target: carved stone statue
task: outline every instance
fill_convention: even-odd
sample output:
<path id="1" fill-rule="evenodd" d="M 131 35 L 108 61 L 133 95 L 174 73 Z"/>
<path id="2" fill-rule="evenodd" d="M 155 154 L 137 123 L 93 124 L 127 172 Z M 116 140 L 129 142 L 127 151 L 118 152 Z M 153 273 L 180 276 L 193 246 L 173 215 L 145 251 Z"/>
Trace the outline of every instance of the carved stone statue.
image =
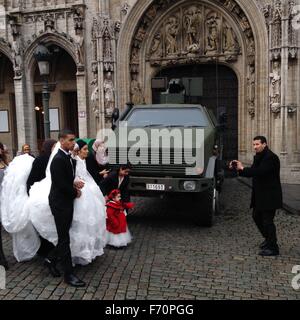
<path id="1" fill-rule="evenodd" d="M 75 38 L 75 46 L 76 58 L 77 62 L 79 65 L 83 65 L 84 63 L 84 45 L 83 47 L 84 41 L 83 30 L 81 29 L 76 29 Z"/>
<path id="2" fill-rule="evenodd" d="M 250 29 L 251 29 L 251 27 L 248 20 L 246 16 L 242 16 L 241 21 L 240 19 L 240 24 L 244 32 Z"/>
<path id="3" fill-rule="evenodd" d="M 15 71 L 20 71 L 22 67 L 22 47 L 20 42 L 20 38 L 19 37 L 15 37 L 12 42 L 11 49 L 12 49 L 12 53 L 13 63 Z"/>
<path id="4" fill-rule="evenodd" d="M 208 26 L 206 44 L 206 51 L 205 49 L 206 54 L 210 55 L 217 54 L 219 50 L 219 43 L 218 24 L 216 15 L 213 16 L 209 17 L 206 23 Z"/>
<path id="5" fill-rule="evenodd" d="M 255 66 L 253 65 L 249 65 L 248 71 L 247 82 L 247 94 L 248 110 L 249 112 L 254 109 L 255 105 Z"/>
<path id="6" fill-rule="evenodd" d="M 111 72 L 108 72 L 105 78 L 103 83 L 104 95 L 104 103 L 106 115 L 111 116 L 115 106 L 115 97 L 114 90 L 115 92 L 114 85 L 112 80 L 112 76 Z"/>
<path id="7" fill-rule="evenodd" d="M 52 32 L 55 28 L 55 21 L 52 15 L 48 13 L 44 16 L 44 22 L 45 32 Z"/>
<path id="8" fill-rule="evenodd" d="M 250 56 L 254 55 L 255 53 L 255 45 L 254 40 L 251 36 L 251 38 L 247 38 L 246 40 L 247 48 L 247 55 Z"/>
<path id="9" fill-rule="evenodd" d="M 273 64 L 273 69 L 271 74 L 270 75 L 271 80 L 270 87 L 270 88 L 271 108 L 273 112 L 277 112 L 280 110 L 281 102 L 281 78 L 280 65 L 279 61 L 275 61 Z"/>
<path id="10" fill-rule="evenodd" d="M 153 58 L 161 58 L 162 54 L 162 46 L 161 33 L 159 32 L 157 33 L 156 33 L 151 44 L 150 53 L 150 57 Z"/>
<path id="11" fill-rule="evenodd" d="M 91 99 L 93 111 L 96 117 L 99 117 L 99 105 L 98 107 L 99 99 L 99 92 L 98 81 L 96 77 L 91 83 L 94 87 L 94 88 L 91 95 Z"/>
<path id="12" fill-rule="evenodd" d="M 140 63 L 139 62 L 139 53 L 138 48 L 134 47 L 133 46 L 131 53 L 131 63 L 136 64 Z"/>
<path id="13" fill-rule="evenodd" d="M 112 59 L 112 51 L 111 38 L 109 33 L 107 29 L 105 29 L 103 37 L 103 53 L 104 59 L 108 59 L 108 60 Z"/>
<path id="14" fill-rule="evenodd" d="M 131 82 L 131 86 L 130 90 L 131 96 L 131 102 L 136 105 L 143 103 L 143 95 L 142 90 L 140 84 L 137 79 L 137 74 L 133 74 L 132 76 L 133 78 Z"/>
<path id="15" fill-rule="evenodd" d="M 176 54 L 178 51 L 178 46 L 177 37 L 179 30 L 179 22 L 177 17 L 173 16 L 169 18 L 167 24 L 165 28 L 166 36 L 166 52 L 168 56 Z"/>
<path id="16" fill-rule="evenodd" d="M 186 34 L 185 47 L 188 52 L 191 48 L 195 48 L 196 44 L 199 48 L 199 34 L 201 30 L 201 13 L 200 9 L 195 6 L 191 6 L 185 13 L 183 18 L 185 27 Z"/>

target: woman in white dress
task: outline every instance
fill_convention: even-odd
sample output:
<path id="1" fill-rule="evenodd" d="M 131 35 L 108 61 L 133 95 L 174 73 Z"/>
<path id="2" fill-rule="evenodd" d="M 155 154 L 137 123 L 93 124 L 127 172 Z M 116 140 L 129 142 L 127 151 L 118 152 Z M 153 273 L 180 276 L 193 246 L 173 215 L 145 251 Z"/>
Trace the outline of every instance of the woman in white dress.
<path id="1" fill-rule="evenodd" d="M 106 244 L 106 214 L 105 199 L 100 189 L 86 168 L 86 159 L 88 156 L 88 146 L 83 140 L 77 141 L 78 149 L 78 154 L 76 157 L 76 179 L 82 180 L 85 184 L 82 190 L 82 194 L 80 198 L 76 198 L 74 202 L 74 209 L 73 222 L 70 231 L 70 243 L 73 261 L 76 264 L 84 264 L 89 263 L 97 257 L 102 255 L 104 253 L 103 249 Z"/>
<path id="2" fill-rule="evenodd" d="M 76 169 L 76 179 L 84 179 L 85 185 L 82 191 L 82 196 L 74 201 L 74 212 L 73 223 L 70 232 L 70 244 L 73 264 L 80 264 L 85 265 L 89 263 L 98 256 L 102 255 L 106 240 L 106 219 L 105 200 L 99 188 L 86 169 L 85 161 L 87 146 L 83 141 L 79 141 L 79 152 L 76 158 L 77 162 Z M 46 171 L 46 178 L 39 182 L 34 183 L 30 190 L 28 199 L 24 204 L 24 214 L 30 221 L 39 234 L 44 238 L 56 245 L 57 241 L 57 233 L 53 215 L 49 206 L 48 196 L 51 188 L 51 182 L 50 165 L 61 144 L 57 143 L 51 155 Z"/>

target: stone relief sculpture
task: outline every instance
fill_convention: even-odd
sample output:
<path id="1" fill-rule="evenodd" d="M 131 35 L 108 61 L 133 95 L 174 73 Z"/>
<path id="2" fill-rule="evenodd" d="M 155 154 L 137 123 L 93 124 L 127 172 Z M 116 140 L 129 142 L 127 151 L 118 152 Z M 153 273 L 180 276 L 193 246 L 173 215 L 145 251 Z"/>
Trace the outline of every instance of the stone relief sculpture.
<path id="1" fill-rule="evenodd" d="M 47 13 L 44 17 L 44 24 L 45 32 L 53 32 L 53 31 L 55 28 L 55 20 L 51 14 Z"/>
<path id="2" fill-rule="evenodd" d="M 224 23 L 223 28 L 223 53 L 235 53 L 239 51 L 239 46 L 238 42 L 237 37 L 234 32 L 232 28 L 226 23 Z"/>
<path id="3" fill-rule="evenodd" d="M 105 77 L 103 84 L 104 94 L 104 101 L 105 111 L 107 116 L 111 116 L 113 112 L 115 105 L 115 92 L 114 85 L 112 79 L 112 73 L 110 72 L 108 72 Z"/>
<path id="4" fill-rule="evenodd" d="M 278 61 L 274 61 L 272 71 L 270 75 L 271 82 L 270 85 L 270 90 L 271 108 L 272 112 L 277 113 L 280 111 L 281 105 L 281 79 L 280 62 Z"/>
<path id="5" fill-rule="evenodd" d="M 162 37 L 160 32 L 159 32 L 157 33 L 156 33 L 152 41 L 150 51 L 150 57 L 153 58 L 161 58 L 163 53 L 162 50 Z"/>
<path id="6" fill-rule="evenodd" d="M 137 79 L 137 74 L 132 74 L 132 78 L 130 91 L 131 95 L 131 102 L 136 105 L 139 104 L 143 103 L 143 99 L 144 101 L 142 90 L 140 84 Z"/>
<path id="7" fill-rule="evenodd" d="M 251 116 L 254 117 L 255 113 L 255 66 L 253 65 L 249 65 L 248 67 L 247 86 L 247 95 L 248 111 Z"/>
<path id="8" fill-rule="evenodd" d="M 176 54 L 178 51 L 178 46 L 177 37 L 179 30 L 179 22 L 177 17 L 173 16 L 168 19 L 165 29 L 166 39 L 166 52 L 168 56 Z"/>
<path id="9" fill-rule="evenodd" d="M 186 34 L 184 46 L 187 51 L 190 52 L 194 52 L 199 50 L 200 48 L 200 41 L 199 37 L 201 30 L 201 19 L 202 15 L 201 13 L 201 9 L 195 6 L 190 6 L 192 7 L 188 8 L 184 14 L 183 18 L 185 30 L 185 34 Z"/>
<path id="10" fill-rule="evenodd" d="M 213 55 L 218 53 L 219 49 L 219 37 L 217 15 L 215 12 L 214 14 L 207 18 L 206 23 L 207 27 L 207 31 L 206 46 L 205 53 L 208 55 Z"/>

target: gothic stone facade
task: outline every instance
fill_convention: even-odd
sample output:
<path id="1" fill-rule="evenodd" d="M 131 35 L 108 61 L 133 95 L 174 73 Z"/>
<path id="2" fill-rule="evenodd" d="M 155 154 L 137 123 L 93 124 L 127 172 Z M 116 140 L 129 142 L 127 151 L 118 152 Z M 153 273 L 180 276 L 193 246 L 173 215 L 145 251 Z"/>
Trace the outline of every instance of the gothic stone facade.
<path id="1" fill-rule="evenodd" d="M 24 142 L 31 143 L 33 149 L 37 150 L 37 129 L 35 107 L 35 93 L 40 90 L 36 80 L 36 64 L 33 54 L 35 49 L 40 42 L 58 47 L 65 51 L 74 65 L 74 78 L 67 79 L 62 75 L 53 80 L 54 89 L 49 106 L 58 105 L 61 126 L 63 126 L 63 105 L 59 90 L 76 90 L 78 106 L 76 111 L 78 120 L 78 132 L 80 137 L 94 137 L 99 129 L 109 125 L 110 116 L 115 106 L 124 107 L 129 100 L 135 103 L 152 103 L 151 79 L 161 70 L 169 67 L 197 64 L 216 63 L 228 66 L 235 72 L 238 80 L 238 153 L 241 160 L 250 164 L 253 155 L 251 142 L 254 135 L 262 134 L 268 137 L 271 148 L 280 156 L 282 163 L 282 178 L 285 182 L 300 183 L 300 66 L 299 55 L 300 33 L 295 22 L 299 20 L 297 1 L 285 0 L 76 0 L 1 0 L 0 43 L 1 56 L 11 62 L 13 73 L 6 72 L 2 62 L 1 71 L 0 96 L 1 110 L 15 108 L 15 117 L 9 117 L 10 132 L 0 132 L 0 140 L 10 147 L 17 141 L 18 150 Z M 56 73 L 63 72 L 57 68 Z"/>

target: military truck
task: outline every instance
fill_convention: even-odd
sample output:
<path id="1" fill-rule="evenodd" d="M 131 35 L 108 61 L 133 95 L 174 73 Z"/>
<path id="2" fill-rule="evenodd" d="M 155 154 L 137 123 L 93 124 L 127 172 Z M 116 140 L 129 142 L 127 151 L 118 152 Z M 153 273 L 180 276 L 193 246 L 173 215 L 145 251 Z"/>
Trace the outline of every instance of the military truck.
<path id="1" fill-rule="evenodd" d="M 218 164 L 221 148 L 220 136 L 216 119 L 212 111 L 200 105 L 176 104 L 137 105 L 128 104 L 124 112 L 120 116 L 118 108 L 114 111 L 112 128 L 118 138 L 122 135 L 123 141 L 115 150 L 108 150 L 112 161 L 116 166 L 127 162 L 131 163 L 132 168 L 130 176 L 130 193 L 134 196 L 164 197 L 171 196 L 182 196 L 193 205 L 194 217 L 195 222 L 202 226 L 211 227 L 219 207 L 219 196 L 223 180 L 223 173 Z M 158 130 L 165 130 L 163 134 L 176 133 L 183 138 L 185 133 L 190 132 L 189 147 L 181 148 L 180 143 L 175 144 L 175 138 L 171 135 L 170 147 L 168 151 L 163 144 L 151 144 L 150 140 L 154 138 L 151 133 Z M 139 148 L 129 151 L 133 146 L 133 142 L 125 141 L 124 126 L 129 134 L 135 129 L 141 129 L 149 139 L 145 142 L 139 142 Z M 126 159 L 126 152 L 136 153 L 139 162 Z M 202 161 L 201 167 L 197 167 L 198 163 L 192 163 L 191 159 L 196 159 L 197 152 L 201 148 L 201 152 L 198 152 Z M 202 134 L 203 144 L 199 143 L 201 137 L 197 140 L 196 134 Z"/>

